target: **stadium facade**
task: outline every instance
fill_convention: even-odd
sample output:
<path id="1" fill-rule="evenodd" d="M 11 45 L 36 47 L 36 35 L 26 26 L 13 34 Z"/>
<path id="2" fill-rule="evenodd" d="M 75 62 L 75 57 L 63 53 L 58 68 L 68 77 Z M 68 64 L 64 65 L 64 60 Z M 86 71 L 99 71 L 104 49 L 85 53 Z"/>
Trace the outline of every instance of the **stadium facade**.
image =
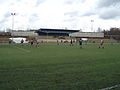
<path id="1" fill-rule="evenodd" d="M 79 38 L 103 38 L 104 37 L 104 33 L 100 32 L 81 32 L 78 30 L 73 30 L 59 29 L 52 29 L 40 28 L 42 29 L 27 31 L 20 31 L 22 30 L 18 31 L 13 31 L 11 32 L 11 36 L 65 36 Z"/>
<path id="2" fill-rule="evenodd" d="M 100 32 L 75 32 L 77 33 L 73 33 L 69 34 L 70 37 L 81 38 L 104 38 L 104 33 Z"/>

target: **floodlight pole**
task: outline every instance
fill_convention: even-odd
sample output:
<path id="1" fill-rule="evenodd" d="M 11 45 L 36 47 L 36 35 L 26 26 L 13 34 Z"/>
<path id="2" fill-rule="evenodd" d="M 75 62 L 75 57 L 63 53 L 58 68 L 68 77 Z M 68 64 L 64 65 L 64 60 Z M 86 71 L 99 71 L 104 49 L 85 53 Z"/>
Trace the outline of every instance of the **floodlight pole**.
<path id="1" fill-rule="evenodd" d="M 94 20 L 91 20 L 91 31 L 93 31 L 93 24 Z M 94 30 L 94 32 L 95 32 L 95 31 Z"/>
<path id="2" fill-rule="evenodd" d="M 12 30 L 11 30 L 11 35 L 14 29 L 14 17 L 16 15 L 16 13 L 11 13 L 11 16 L 12 16 Z M 12 38 L 12 41 L 13 41 L 13 38 Z M 13 36 L 12 36 L 13 37 Z"/>
<path id="3" fill-rule="evenodd" d="M 17 14 L 15 13 L 11 13 L 12 19 L 12 30 L 14 30 L 14 16 Z"/>

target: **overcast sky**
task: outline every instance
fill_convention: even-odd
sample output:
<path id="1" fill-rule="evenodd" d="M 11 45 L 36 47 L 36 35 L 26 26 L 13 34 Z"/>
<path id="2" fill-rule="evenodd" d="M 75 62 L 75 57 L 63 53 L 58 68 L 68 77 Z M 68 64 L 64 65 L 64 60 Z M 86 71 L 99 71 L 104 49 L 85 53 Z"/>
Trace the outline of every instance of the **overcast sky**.
<path id="1" fill-rule="evenodd" d="M 120 27 L 120 0 L 0 0 L 0 30 L 3 30 L 7 28 L 12 28 L 12 18 L 11 13 L 16 13 L 16 15 L 14 17 L 14 29 L 19 30 L 33 29 L 46 28 L 54 28 L 63 29 L 65 28 L 78 30 L 79 29 L 83 29 L 83 31 L 91 31 L 91 27 L 93 27 L 93 31 L 96 31 L 99 26 L 102 29 L 108 29 L 112 27 Z M 90 21 L 92 20 L 93 22 Z"/>

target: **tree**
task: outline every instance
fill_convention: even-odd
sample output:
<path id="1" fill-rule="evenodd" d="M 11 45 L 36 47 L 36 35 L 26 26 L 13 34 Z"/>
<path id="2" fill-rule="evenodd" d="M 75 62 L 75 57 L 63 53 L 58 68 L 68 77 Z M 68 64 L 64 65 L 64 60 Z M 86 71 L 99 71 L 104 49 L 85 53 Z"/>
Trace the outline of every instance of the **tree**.
<path id="1" fill-rule="evenodd" d="M 116 40 L 120 41 L 120 28 L 110 28 L 110 30 L 105 30 L 103 31 L 106 38 L 112 38 Z"/>

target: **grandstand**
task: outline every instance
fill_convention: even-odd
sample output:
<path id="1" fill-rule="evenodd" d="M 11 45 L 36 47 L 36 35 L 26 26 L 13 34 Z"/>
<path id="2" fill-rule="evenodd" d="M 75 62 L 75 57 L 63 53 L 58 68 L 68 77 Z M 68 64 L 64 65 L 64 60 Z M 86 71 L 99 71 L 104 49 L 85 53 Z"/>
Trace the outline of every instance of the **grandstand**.
<path id="1" fill-rule="evenodd" d="M 40 37 L 41 36 L 47 35 L 50 36 L 69 36 L 70 32 L 71 33 L 79 32 L 79 30 L 72 30 L 58 29 L 40 29 L 36 31 Z"/>

